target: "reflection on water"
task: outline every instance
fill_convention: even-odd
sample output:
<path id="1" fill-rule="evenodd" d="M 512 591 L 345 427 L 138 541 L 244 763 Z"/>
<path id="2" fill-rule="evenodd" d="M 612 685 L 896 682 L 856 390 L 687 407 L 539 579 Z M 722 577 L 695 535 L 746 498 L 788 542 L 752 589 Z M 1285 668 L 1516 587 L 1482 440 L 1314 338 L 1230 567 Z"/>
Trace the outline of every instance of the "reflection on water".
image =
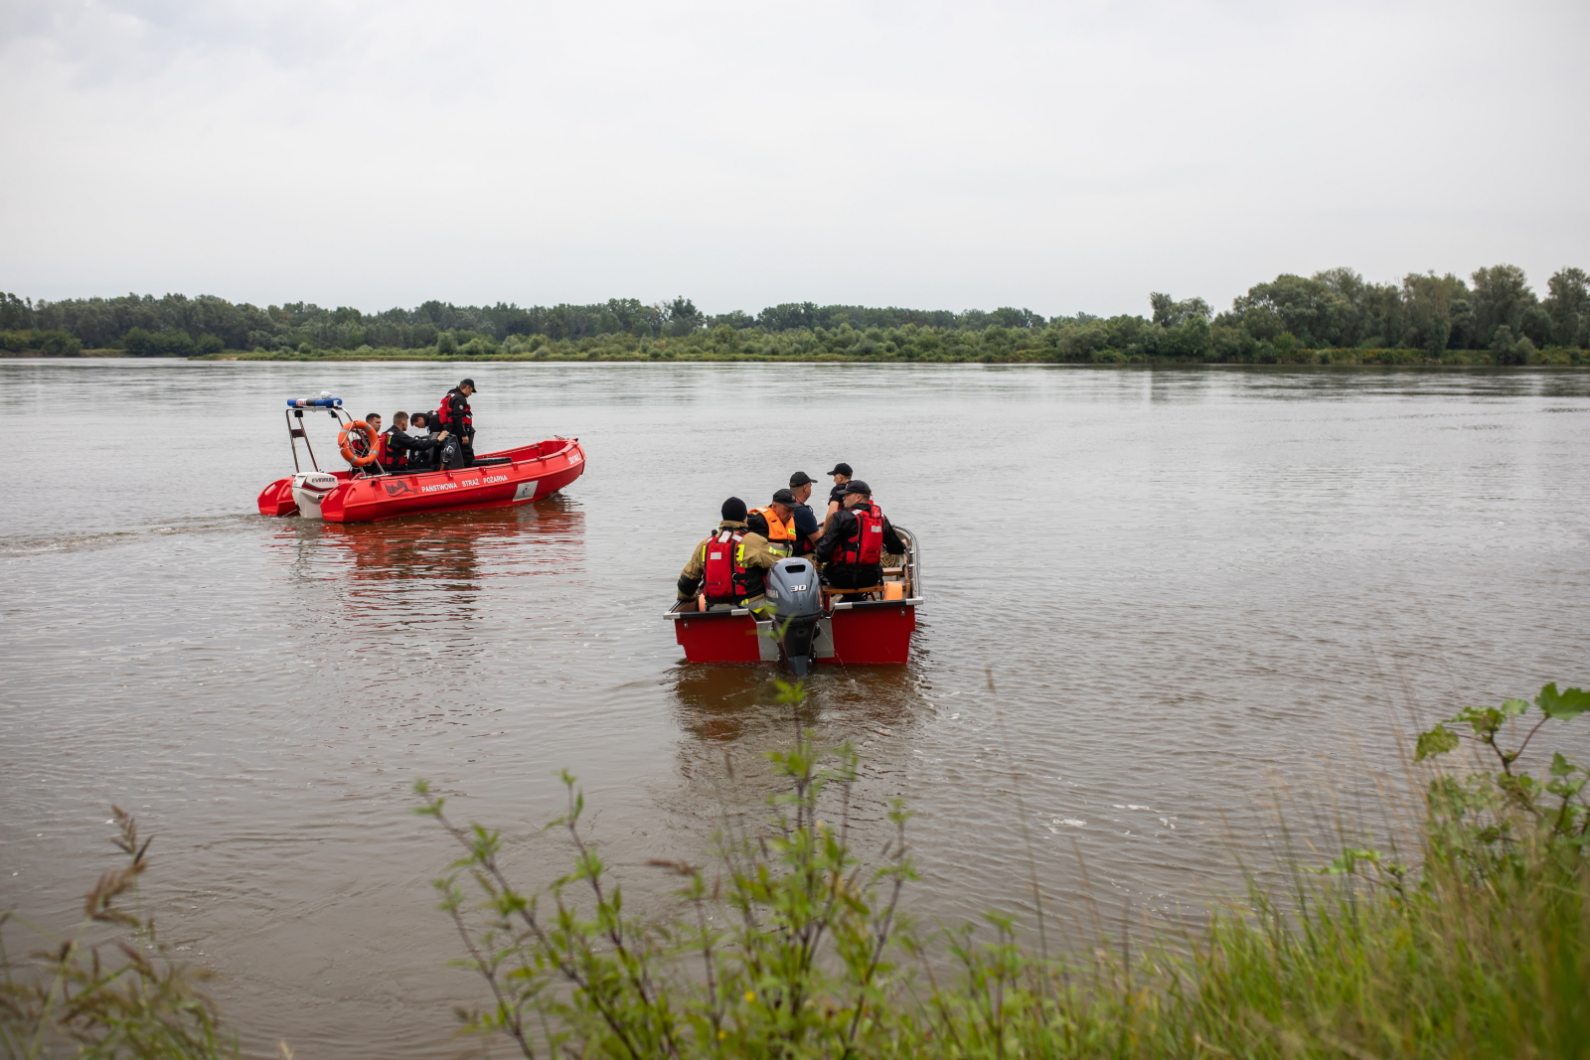
<path id="1" fill-rule="evenodd" d="M 771 667 L 680 664 L 668 673 L 667 682 L 674 699 L 674 708 L 681 728 L 698 740 L 710 743 L 725 743 L 739 740 L 748 728 L 762 728 L 772 723 L 786 721 L 791 711 L 777 702 L 779 692 L 776 673 Z M 810 703 L 801 705 L 798 714 L 810 725 L 815 709 Z"/>
<path id="2" fill-rule="evenodd" d="M 725 791 L 736 790 L 732 800 L 741 810 L 752 810 L 781 786 L 764 764 L 769 754 L 790 749 L 798 732 L 802 731 L 821 748 L 853 747 L 865 753 L 867 772 L 876 777 L 899 773 L 904 767 L 897 742 L 933 716 L 925 677 L 908 667 L 819 667 L 796 693 L 777 670 L 770 666 L 681 664 L 671 670 L 666 679 L 682 735 L 677 751 L 682 790 L 677 797 L 694 806 L 712 806 L 726 800 Z M 746 788 L 747 777 L 760 779 Z"/>
<path id="3" fill-rule="evenodd" d="M 699 741 L 728 744 L 771 725 L 785 729 L 793 718 L 808 726 L 821 725 L 830 739 L 849 740 L 892 728 L 921 712 L 926 681 L 910 667 L 818 667 L 803 688 L 804 699 L 794 709 L 779 700 L 788 697 L 786 676 L 771 665 L 717 665 L 680 663 L 666 677 L 681 728 Z"/>
<path id="4" fill-rule="evenodd" d="M 578 502 L 560 494 L 531 505 L 490 511 L 443 513 L 369 523 L 340 524 L 288 518 L 273 530 L 271 550 L 287 557 L 289 576 L 304 589 L 328 588 L 340 605 L 334 615 L 341 633 L 361 624 L 385 637 L 444 631 L 453 642 L 467 639 L 476 630 L 471 621 L 480 611 L 483 591 L 494 582 L 525 577 L 563 577 L 584 571 L 585 514 Z"/>

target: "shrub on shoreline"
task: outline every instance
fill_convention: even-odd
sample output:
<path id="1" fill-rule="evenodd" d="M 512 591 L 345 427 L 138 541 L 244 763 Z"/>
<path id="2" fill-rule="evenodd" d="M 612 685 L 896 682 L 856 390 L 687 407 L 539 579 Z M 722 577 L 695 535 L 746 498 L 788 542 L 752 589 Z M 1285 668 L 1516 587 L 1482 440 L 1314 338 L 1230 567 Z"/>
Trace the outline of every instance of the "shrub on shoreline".
<path id="1" fill-rule="evenodd" d="M 792 750 L 771 756 L 787 790 L 770 801 L 769 829 L 759 832 L 725 821 L 715 866 L 666 865 L 684 879 L 679 915 L 649 924 L 623 913 L 622 892 L 580 822 L 584 799 L 568 777 L 569 811 L 552 825 L 566 830 L 577 852 L 574 869 L 540 892 L 516 887 L 500 869 L 501 833 L 454 824 L 422 783 L 420 812 L 435 818 L 464 852 L 437 885 L 469 955 L 463 962 L 490 986 L 491 1004 L 465 1016 L 470 1030 L 508 1034 L 523 1051 L 636 1056 L 1400 1056 L 1574 1055 L 1590 1037 L 1590 868 L 1585 768 L 1556 753 L 1544 782 L 1519 769 L 1521 755 L 1540 728 L 1590 710 L 1590 693 L 1547 685 L 1533 702 L 1540 718 L 1518 746 L 1504 749 L 1499 740 L 1532 705 L 1515 699 L 1497 708 L 1469 708 L 1419 738 L 1421 760 L 1455 749 L 1458 724 L 1496 756 L 1497 770 L 1435 776 L 1429 783 L 1422 864 L 1415 870 L 1373 850 L 1349 849 L 1319 876 L 1299 876 L 1295 907 L 1254 887 L 1246 905 L 1215 915 L 1204 933 L 1184 946 L 1158 940 L 1136 956 L 1104 949 L 1054 958 L 1030 951 L 1012 918 L 989 913 L 985 929 L 923 935 L 897 916 L 901 890 L 913 878 L 903 807 L 891 811 L 896 836 L 876 866 L 865 866 L 846 842 L 856 757 L 844 748 L 825 758 L 798 729 Z"/>
<path id="2" fill-rule="evenodd" d="M 1415 761 L 1433 761 L 1471 743 L 1484 767 L 1429 775 L 1419 863 L 1402 865 L 1380 851 L 1350 847 L 1326 869 L 1295 874 L 1296 893 L 1284 901 L 1257 886 L 1190 940 L 1159 937 L 1140 950 L 1033 952 L 1013 918 L 990 912 L 981 927 L 926 932 L 900 916 L 901 893 L 915 878 L 903 805 L 890 809 L 891 840 L 871 861 L 859 857 L 850 834 L 858 760 L 853 750 L 820 751 L 798 726 L 791 747 L 768 756 L 783 785 L 760 823 L 724 813 L 712 864 L 651 863 L 681 881 L 673 913 L 651 920 L 633 915 L 584 820 L 584 796 L 566 775 L 567 811 L 550 824 L 568 839 L 574 864 L 546 886 L 521 887 L 503 870 L 501 832 L 457 824 L 421 782 L 418 812 L 435 820 L 461 853 L 436 885 L 466 953 L 459 962 L 485 985 L 484 1006 L 462 1014 L 467 1029 L 507 1037 L 524 1054 L 652 1056 L 944 1056 L 1409 1057 L 1581 1055 L 1590 1036 L 1590 771 L 1560 752 L 1528 754 L 1538 735 L 1590 711 L 1590 692 L 1547 685 L 1532 699 L 1464 709 L 1419 736 Z M 132 818 L 115 810 L 124 865 L 104 875 L 86 897 L 84 925 L 70 937 L 23 959 L 0 945 L 0 1045 L 7 1056 L 85 1055 L 236 1056 L 238 1047 L 199 988 L 202 975 L 173 960 L 150 921 L 121 908 L 148 862 Z M 782 702 L 798 709 L 803 690 L 785 685 Z"/>

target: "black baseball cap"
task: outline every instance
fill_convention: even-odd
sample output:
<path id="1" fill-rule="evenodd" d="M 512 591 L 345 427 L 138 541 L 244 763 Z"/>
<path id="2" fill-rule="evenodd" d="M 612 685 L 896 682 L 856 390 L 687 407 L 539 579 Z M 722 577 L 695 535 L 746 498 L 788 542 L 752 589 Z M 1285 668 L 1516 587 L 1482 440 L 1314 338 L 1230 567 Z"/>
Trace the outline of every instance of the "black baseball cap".
<path id="1" fill-rule="evenodd" d="M 792 488 L 796 488 L 816 482 L 808 474 L 803 471 L 797 471 L 790 476 L 789 485 Z"/>
<path id="2" fill-rule="evenodd" d="M 744 521 L 747 516 L 747 504 L 738 497 L 730 497 L 724 501 L 721 507 L 721 519 L 728 521 Z"/>
<path id="3" fill-rule="evenodd" d="M 466 386 L 478 391 L 478 388 L 472 378 L 465 378 L 460 382 L 459 387 L 461 388 Z"/>
<path id="4" fill-rule="evenodd" d="M 785 505 L 793 508 L 798 505 L 790 489 L 779 489 L 772 495 L 771 502 Z"/>
<path id="5" fill-rule="evenodd" d="M 850 476 L 853 474 L 853 469 L 848 463 L 840 462 L 835 465 L 833 469 L 826 473 L 830 475 L 839 474 Z"/>
<path id="6" fill-rule="evenodd" d="M 869 486 L 863 480 L 855 479 L 846 484 L 843 490 L 843 495 L 854 494 L 861 494 L 870 496 L 872 492 Z"/>

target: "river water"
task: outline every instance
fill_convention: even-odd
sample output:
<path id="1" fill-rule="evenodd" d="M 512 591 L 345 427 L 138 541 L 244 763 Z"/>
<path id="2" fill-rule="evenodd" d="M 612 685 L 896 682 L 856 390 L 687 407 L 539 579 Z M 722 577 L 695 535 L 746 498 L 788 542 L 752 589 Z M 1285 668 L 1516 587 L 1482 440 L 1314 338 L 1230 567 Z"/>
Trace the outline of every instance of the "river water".
<path id="1" fill-rule="evenodd" d="M 69 924 L 94 876 L 112 864 L 108 805 L 124 805 L 155 838 L 141 901 L 184 955 L 218 972 L 212 992 L 253 1051 L 285 1038 L 302 1057 L 447 1056 L 478 1047 L 452 1038 L 452 1004 L 482 999 L 428 886 L 454 853 L 432 824 L 411 815 L 413 779 L 427 777 L 459 816 L 505 826 L 521 880 L 546 882 L 565 869 L 564 851 L 535 828 L 562 810 L 561 767 L 579 775 L 605 856 L 640 896 L 665 892 L 647 858 L 702 859 L 721 809 L 756 805 L 767 787 L 759 756 L 786 743 L 794 723 L 763 670 L 685 667 L 663 613 L 679 568 L 728 493 L 763 502 L 794 472 L 850 461 L 892 518 L 919 535 L 927 595 L 909 668 L 819 672 L 801 714 L 822 742 L 854 742 L 864 764 L 856 811 L 865 845 L 883 834 L 888 800 L 907 797 L 920 882 L 911 909 L 948 924 L 997 906 L 1031 923 L 1035 891 L 1064 939 L 1141 924 L 1191 922 L 1212 901 L 1242 893 L 1243 868 L 1273 863 L 1283 820 L 1301 847 L 1389 829 L 1380 793 L 1405 786 L 1407 736 L 1454 709 L 1590 677 L 1590 374 L 1101 370 L 966 366 L 212 364 L 0 361 L 0 407 L 14 460 L 0 520 L 0 728 L 4 741 L 0 900 L 45 930 Z M 290 469 L 281 399 L 331 389 L 362 410 L 428 407 L 463 373 L 474 375 L 481 450 L 557 434 L 580 436 L 590 465 L 563 496 L 527 509 L 343 527 L 258 517 L 254 494 Z"/>

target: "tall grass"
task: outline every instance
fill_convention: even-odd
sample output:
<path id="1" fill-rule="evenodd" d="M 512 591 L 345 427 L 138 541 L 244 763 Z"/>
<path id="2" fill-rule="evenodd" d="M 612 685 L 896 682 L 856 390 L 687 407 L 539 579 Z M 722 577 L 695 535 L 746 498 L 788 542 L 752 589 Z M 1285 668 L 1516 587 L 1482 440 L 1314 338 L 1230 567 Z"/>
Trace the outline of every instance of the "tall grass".
<path id="1" fill-rule="evenodd" d="M 652 863 L 678 880 L 676 903 L 660 918 L 634 915 L 586 824 L 583 794 L 568 776 L 566 811 L 547 826 L 566 836 L 574 857 L 566 873 L 534 888 L 511 880 L 499 831 L 453 821 L 443 800 L 419 784 L 420 807 L 460 849 L 437 885 L 441 907 L 457 927 L 464 966 L 482 981 L 481 1004 L 461 1014 L 468 1030 L 500 1036 L 525 1056 L 1024 1057 L 1566 1057 L 1590 1055 L 1590 772 L 1558 751 L 1539 778 L 1524 768 L 1525 752 L 1590 708 L 1590 693 L 1547 685 L 1533 700 L 1467 708 L 1418 737 L 1417 759 L 1429 763 L 1470 742 L 1489 760 L 1486 768 L 1430 773 L 1417 864 L 1402 865 L 1374 849 L 1348 848 L 1331 864 L 1297 872 L 1294 892 L 1281 898 L 1257 886 L 1189 939 L 1162 937 L 1143 946 L 1033 952 L 1013 918 L 989 913 L 977 928 L 923 929 L 901 916 L 901 896 L 915 878 L 904 806 L 891 808 L 891 839 L 872 859 L 859 857 L 850 831 L 858 758 L 850 749 L 822 751 L 798 728 L 791 746 L 770 756 L 783 785 L 759 820 L 724 813 L 711 864 Z M 238 1048 L 200 988 L 201 975 L 173 960 L 148 919 L 123 908 L 149 862 L 132 818 L 116 810 L 121 861 L 89 890 L 79 931 L 23 958 L 0 945 L 0 1052 L 7 1056 L 233 1056 Z M 783 702 L 798 708 L 802 689 L 783 686 Z"/>
<path id="2" fill-rule="evenodd" d="M 1190 940 L 1157 940 L 1135 954 L 1107 947 L 1053 958 L 1031 952 L 1013 919 L 990 913 L 982 930 L 921 931 L 899 917 L 901 890 L 913 879 L 903 807 L 893 810 L 896 838 L 875 865 L 863 865 L 850 846 L 848 829 L 856 759 L 848 749 L 824 755 L 798 730 L 792 749 L 772 756 L 787 789 L 772 800 L 763 831 L 726 820 L 713 866 L 665 865 L 683 879 L 675 914 L 649 923 L 624 913 L 622 895 L 581 824 L 583 801 L 571 777 L 568 812 L 553 823 L 568 833 L 577 855 L 573 870 L 536 894 L 510 883 L 499 866 L 500 833 L 455 825 L 422 785 L 422 812 L 436 818 L 464 851 L 438 885 L 469 956 L 463 963 L 489 984 L 490 1004 L 465 1016 L 469 1029 L 507 1034 L 525 1054 L 653 1056 L 1377 1056 L 1572 1056 L 1590 1053 L 1590 890 L 1584 769 L 1557 753 L 1544 782 L 1519 769 L 1520 753 L 1543 727 L 1590 709 L 1590 693 L 1547 686 L 1535 700 L 1467 710 L 1420 737 L 1421 760 L 1446 753 L 1459 744 L 1458 729 L 1495 755 L 1494 771 L 1435 775 L 1429 785 L 1420 865 L 1403 866 L 1374 850 L 1351 849 L 1316 873 L 1298 869 L 1296 894 L 1284 905 L 1257 887 Z M 1518 747 L 1504 750 L 1503 739 L 1532 709 L 1538 717 Z M 782 693 L 794 705 L 802 693 L 792 686 Z"/>

